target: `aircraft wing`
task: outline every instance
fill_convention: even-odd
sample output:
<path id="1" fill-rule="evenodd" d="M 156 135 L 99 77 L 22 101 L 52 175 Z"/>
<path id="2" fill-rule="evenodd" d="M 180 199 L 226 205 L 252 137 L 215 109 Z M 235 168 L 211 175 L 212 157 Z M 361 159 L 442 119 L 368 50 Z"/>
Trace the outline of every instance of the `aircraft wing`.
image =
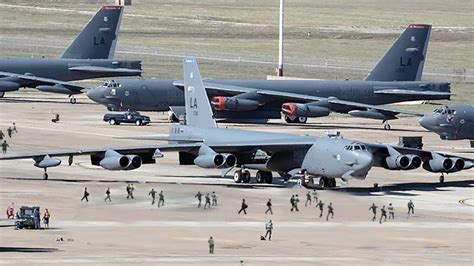
<path id="1" fill-rule="evenodd" d="M 30 75 L 19 74 L 8 72 L 4 72 L 0 71 L 0 76 L 7 77 L 17 80 L 22 81 L 32 82 L 39 83 L 38 87 L 39 86 L 43 85 L 61 87 L 71 91 L 73 93 L 82 93 L 83 90 L 86 90 L 90 88 L 88 87 L 73 83 L 59 80 L 46 78 Z"/>
<path id="2" fill-rule="evenodd" d="M 77 66 L 73 67 L 67 68 L 72 71 L 85 72 L 97 73 L 118 74 L 134 75 L 138 75 L 142 74 L 140 69 L 120 68 L 111 68 L 95 66 Z"/>
<path id="3" fill-rule="evenodd" d="M 414 116 L 421 116 L 425 115 L 421 113 L 389 108 L 383 106 L 366 104 L 350 101 L 341 100 L 334 97 L 321 97 L 309 95 L 286 92 L 267 90 L 263 90 L 238 86 L 219 84 L 208 82 L 203 82 L 207 90 L 211 90 L 233 94 L 237 94 L 250 92 L 254 92 L 257 94 L 267 96 L 273 99 L 279 99 L 285 101 L 310 102 L 323 102 L 327 103 L 331 106 L 342 106 L 350 109 L 352 108 L 358 110 L 362 109 L 370 111 L 376 111 L 389 116 L 395 116 L 399 114 L 404 114 Z M 180 80 L 172 83 L 178 87 L 183 87 L 184 85 Z"/>
<path id="4" fill-rule="evenodd" d="M 420 91 L 410 90 L 390 89 L 384 89 L 382 90 L 375 90 L 373 94 L 390 95 L 413 96 L 448 96 L 453 95 L 449 92 L 445 92 L 429 91 Z"/>

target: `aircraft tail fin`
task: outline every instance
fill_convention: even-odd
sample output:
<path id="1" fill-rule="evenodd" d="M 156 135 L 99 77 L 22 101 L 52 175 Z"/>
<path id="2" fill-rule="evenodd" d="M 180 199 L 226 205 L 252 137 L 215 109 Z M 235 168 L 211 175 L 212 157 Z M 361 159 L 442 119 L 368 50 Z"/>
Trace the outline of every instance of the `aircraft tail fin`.
<path id="1" fill-rule="evenodd" d="M 82 59 L 112 59 L 115 51 L 118 33 L 120 27 L 124 6 L 102 6 L 91 20 L 87 24 L 65 51 L 61 58 Z"/>
<path id="2" fill-rule="evenodd" d="M 184 90 L 185 97 L 186 125 L 203 128 L 216 128 L 217 125 L 213 117 L 213 113 L 211 107 L 199 70 L 196 59 L 187 57 L 183 59 Z"/>
<path id="3" fill-rule="evenodd" d="M 370 73 L 365 78 L 366 81 L 417 81 L 421 80 L 424 65 L 431 31 L 431 25 L 421 24 L 410 24 L 407 28 L 399 37 Z"/>

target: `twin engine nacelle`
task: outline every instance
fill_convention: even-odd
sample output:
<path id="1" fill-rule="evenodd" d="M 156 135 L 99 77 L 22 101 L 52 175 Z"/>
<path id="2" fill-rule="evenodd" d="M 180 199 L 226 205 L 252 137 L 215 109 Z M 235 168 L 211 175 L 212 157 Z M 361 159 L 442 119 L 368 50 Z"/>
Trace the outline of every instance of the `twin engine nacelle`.
<path id="1" fill-rule="evenodd" d="M 139 168 L 142 164 L 142 160 L 140 156 L 134 155 L 123 155 L 118 153 L 114 151 L 106 151 L 105 156 L 99 163 L 100 166 L 108 170 L 131 170 Z"/>
<path id="2" fill-rule="evenodd" d="M 34 167 L 35 166 L 39 168 L 46 168 L 59 166 L 61 164 L 61 160 L 56 158 L 52 158 L 48 155 L 45 156 L 41 158 L 34 159 L 35 161 Z"/>
<path id="3" fill-rule="evenodd" d="M 284 115 L 295 117 L 321 117 L 328 116 L 330 113 L 330 109 L 327 107 L 313 104 L 293 103 L 284 103 L 281 110 Z"/>
<path id="4" fill-rule="evenodd" d="M 210 154 L 206 154 L 200 155 L 194 159 L 194 164 L 200 167 L 205 168 L 227 168 L 235 166 L 237 162 L 237 161 L 236 157 L 232 154 L 228 154 L 224 153 L 225 154 L 217 153 L 212 153 Z"/>
<path id="5" fill-rule="evenodd" d="M 211 103 L 212 106 L 214 110 L 221 111 L 253 111 L 258 109 L 260 105 L 260 103 L 259 102 L 255 100 L 247 99 L 232 97 L 217 96 L 212 98 Z"/>
<path id="6" fill-rule="evenodd" d="M 432 172 L 451 173 L 460 171 L 464 169 L 465 169 L 466 163 L 463 159 L 453 157 L 449 158 L 439 156 L 428 161 L 423 164 L 423 168 L 428 171 Z"/>
<path id="7" fill-rule="evenodd" d="M 385 159 L 386 165 L 387 168 L 391 170 L 406 170 L 415 169 L 420 167 L 422 163 L 422 159 L 419 156 L 415 155 L 403 155 L 399 154 L 401 155 L 394 155 L 390 156 Z"/>

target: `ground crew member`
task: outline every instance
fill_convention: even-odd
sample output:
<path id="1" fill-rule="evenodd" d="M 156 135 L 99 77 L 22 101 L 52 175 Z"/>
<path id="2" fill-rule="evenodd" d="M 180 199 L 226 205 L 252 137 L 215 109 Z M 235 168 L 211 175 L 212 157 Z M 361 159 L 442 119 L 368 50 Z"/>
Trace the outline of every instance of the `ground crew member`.
<path id="1" fill-rule="evenodd" d="M 204 209 L 205 209 L 207 208 L 205 207 L 210 208 L 211 204 L 211 201 L 209 193 L 207 193 L 205 197 L 205 202 Z"/>
<path id="2" fill-rule="evenodd" d="M 265 240 L 267 239 L 267 236 L 269 236 L 268 240 L 271 241 L 272 232 L 273 228 L 273 225 L 272 220 L 268 220 L 270 221 L 267 223 L 265 227 L 266 229 Z"/>
<path id="3" fill-rule="evenodd" d="M 11 127 L 10 126 L 7 130 L 7 132 L 10 139 L 12 137 L 12 133 L 13 131 Z"/>
<path id="4" fill-rule="evenodd" d="M 200 208 L 202 199 L 202 195 L 200 191 L 198 191 L 198 192 L 195 196 L 195 198 L 197 198 L 199 202 L 198 203 L 198 208 Z"/>
<path id="5" fill-rule="evenodd" d="M 313 198 L 313 202 L 316 203 L 318 202 L 318 198 L 316 189 L 313 190 L 313 196 L 312 194 Z"/>
<path id="6" fill-rule="evenodd" d="M 394 218 L 394 206 L 393 208 L 392 203 L 389 203 L 388 212 L 389 210 L 389 216 L 388 218 L 393 220 Z"/>
<path id="7" fill-rule="evenodd" d="M 267 208 L 267 210 L 265 212 L 266 215 L 269 211 L 271 215 L 273 215 L 272 206 L 271 200 L 270 198 L 266 204 Z"/>
<path id="8" fill-rule="evenodd" d="M 111 202 L 111 196 L 110 198 L 111 191 L 110 193 L 110 188 L 108 187 L 105 193 L 106 195 L 106 199 L 105 197 L 104 201 L 110 200 L 108 201 Z"/>
<path id="9" fill-rule="evenodd" d="M 86 202 L 88 202 L 88 196 L 90 195 L 88 191 L 87 192 L 87 188 L 86 186 L 84 190 L 83 197 L 81 199 L 81 203 L 85 198 Z"/>
<path id="10" fill-rule="evenodd" d="M 134 199 L 133 192 L 135 188 L 134 187 L 132 183 L 130 186 L 130 195 L 132 199 Z"/>
<path id="11" fill-rule="evenodd" d="M 243 211 L 245 215 L 247 214 L 246 210 L 248 207 L 248 206 L 245 201 L 245 199 L 242 199 L 241 209 L 239 210 L 238 214 L 239 214 Z"/>
<path id="12" fill-rule="evenodd" d="M 376 217 L 377 207 L 374 202 L 369 209 L 370 211 L 371 209 L 373 213 L 373 217 L 372 221 L 375 221 Z"/>
<path id="13" fill-rule="evenodd" d="M 16 124 L 17 123 L 13 122 L 13 131 L 16 133 L 18 133 L 16 126 Z"/>
<path id="14" fill-rule="evenodd" d="M 0 140 L 4 140 L 2 139 L 6 136 L 5 135 L 1 129 L 0 132 Z"/>
<path id="15" fill-rule="evenodd" d="M 407 205 L 408 207 L 408 216 L 410 213 L 410 211 L 413 215 L 414 213 L 414 204 L 411 199 Z"/>
<path id="16" fill-rule="evenodd" d="M 163 191 L 160 191 L 159 196 L 159 201 L 157 205 L 158 207 L 163 206 L 164 206 L 164 196 Z"/>
<path id="17" fill-rule="evenodd" d="M 35 229 L 39 229 L 41 228 L 40 221 L 40 214 L 38 209 L 36 208 L 35 207 L 33 214 L 35 226 Z"/>
<path id="18" fill-rule="evenodd" d="M 209 247 L 209 252 L 210 254 L 214 254 L 214 247 L 215 243 L 213 237 L 211 236 L 208 241 Z"/>
<path id="19" fill-rule="evenodd" d="M 217 206 L 217 194 L 214 192 L 213 191 L 211 196 L 212 200 L 212 206 Z"/>
<path id="20" fill-rule="evenodd" d="M 8 145 L 5 139 L 4 141 L 1 146 L 2 146 L 2 153 L 5 154 L 7 153 L 7 150 L 9 146 L 9 143 Z"/>
<path id="21" fill-rule="evenodd" d="M 381 209 L 381 214 L 379 222 L 380 224 L 382 223 L 382 219 L 385 218 L 384 221 L 387 221 L 387 216 L 385 208 L 385 205 L 383 205 L 383 207 Z"/>
<path id="22" fill-rule="evenodd" d="M 49 227 L 50 214 L 49 211 L 46 207 L 45 212 L 43 216 L 43 221 L 46 228 L 50 228 Z"/>
<path id="23" fill-rule="evenodd" d="M 292 197 L 290 199 L 291 208 L 290 210 L 292 213 L 295 207 L 295 197 L 293 194 Z"/>
<path id="24" fill-rule="evenodd" d="M 309 201 L 310 206 L 312 201 L 312 200 L 310 191 L 307 191 L 305 205 L 306 208 L 308 204 Z"/>
<path id="25" fill-rule="evenodd" d="M 296 211 L 299 211 L 298 206 L 299 201 L 298 194 L 296 194 L 295 197 L 294 203 Z"/>
<path id="26" fill-rule="evenodd" d="M 326 219 L 328 222 L 329 215 L 331 215 L 331 219 L 333 219 L 334 214 L 333 205 L 332 207 L 332 202 L 330 202 L 330 204 L 328 206 L 328 211 Z"/>
<path id="27" fill-rule="evenodd" d="M 127 184 L 126 190 L 127 194 L 127 199 L 131 198 L 130 197 L 130 194 L 131 188 L 130 184 Z"/>
<path id="28" fill-rule="evenodd" d="M 154 188 L 152 188 L 148 195 L 151 195 L 152 199 L 152 201 L 151 205 L 154 205 L 155 201 L 156 190 L 155 192 Z"/>
<path id="29" fill-rule="evenodd" d="M 323 212 L 324 203 L 320 200 L 318 204 L 315 206 L 318 207 L 320 210 L 320 214 L 319 218 L 322 218 Z"/>

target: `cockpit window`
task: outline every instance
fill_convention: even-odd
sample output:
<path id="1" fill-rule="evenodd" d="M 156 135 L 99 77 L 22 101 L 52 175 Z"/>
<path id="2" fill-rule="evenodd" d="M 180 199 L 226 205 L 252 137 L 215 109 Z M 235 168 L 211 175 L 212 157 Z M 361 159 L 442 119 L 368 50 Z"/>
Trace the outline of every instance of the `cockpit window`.
<path id="1" fill-rule="evenodd" d="M 447 112 L 447 108 L 444 106 L 440 106 L 442 107 L 439 107 L 433 111 L 433 113 L 442 114 L 446 114 Z"/>
<path id="2" fill-rule="evenodd" d="M 361 150 L 361 147 L 359 145 L 355 145 L 354 148 L 354 150 Z"/>

